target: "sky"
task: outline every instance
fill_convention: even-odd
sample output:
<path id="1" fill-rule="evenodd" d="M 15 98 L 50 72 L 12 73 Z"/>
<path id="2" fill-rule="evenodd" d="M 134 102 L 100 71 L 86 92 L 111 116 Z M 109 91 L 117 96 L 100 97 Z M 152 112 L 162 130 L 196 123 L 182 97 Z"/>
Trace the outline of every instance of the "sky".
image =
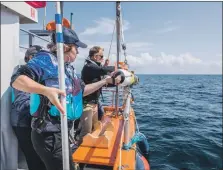
<path id="1" fill-rule="evenodd" d="M 121 2 L 123 19 L 124 40 L 127 47 L 127 58 L 130 68 L 139 74 L 222 74 L 222 2 Z M 115 2 L 64 2 L 64 17 L 70 20 L 70 13 L 73 12 L 73 20 L 74 28 L 80 39 L 88 45 L 88 49 L 80 49 L 80 52 L 74 64 L 78 74 L 81 70 L 90 48 L 96 45 L 104 47 L 104 55 L 107 59 L 109 48 L 111 41 L 115 18 Z M 38 24 L 29 24 L 21 25 L 21 27 L 27 30 L 34 29 L 43 29 L 43 23 L 44 9 L 39 9 L 38 20 Z M 47 12 L 46 23 L 50 21 L 54 20 L 56 9 L 55 2 L 47 2 Z M 116 57 L 116 34 L 113 39 L 111 51 L 109 59 L 111 64 L 114 64 Z M 21 32 L 20 41 L 21 45 L 27 46 L 28 42 L 28 36 Z M 41 44 L 45 46 L 47 43 L 35 39 L 35 44 Z M 121 54 L 123 60 L 123 51 Z"/>

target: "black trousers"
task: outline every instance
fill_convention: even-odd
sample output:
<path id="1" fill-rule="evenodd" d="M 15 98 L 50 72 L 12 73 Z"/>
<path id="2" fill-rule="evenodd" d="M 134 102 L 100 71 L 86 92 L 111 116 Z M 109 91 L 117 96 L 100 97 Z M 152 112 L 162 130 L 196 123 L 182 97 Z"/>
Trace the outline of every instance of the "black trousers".
<path id="1" fill-rule="evenodd" d="M 47 169 L 48 170 L 63 170 L 62 150 L 61 132 L 46 132 L 38 133 L 34 130 L 32 130 L 32 139 L 33 145 L 36 151 L 43 161 Z M 71 154 L 72 156 L 71 148 L 70 151 L 70 159 L 69 157 L 70 165 L 70 170 L 74 170 L 74 163 L 73 165 Z"/>
<path id="2" fill-rule="evenodd" d="M 26 159 L 26 160 L 29 170 L 46 170 L 45 166 L 43 162 L 40 158 L 39 156 L 34 149 L 31 139 L 31 131 L 32 129 L 28 127 L 13 127 L 13 129 L 17 137 L 19 146 L 24 154 Z"/>

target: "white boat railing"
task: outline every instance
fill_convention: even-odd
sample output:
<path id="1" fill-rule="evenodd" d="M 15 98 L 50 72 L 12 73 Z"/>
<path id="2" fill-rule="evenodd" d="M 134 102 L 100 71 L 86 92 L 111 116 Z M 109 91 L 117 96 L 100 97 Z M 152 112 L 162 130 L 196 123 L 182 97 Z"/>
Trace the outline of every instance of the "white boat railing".
<path id="1" fill-rule="evenodd" d="M 112 93 L 112 95 L 111 99 L 107 99 L 110 101 L 111 101 L 111 106 L 114 107 L 115 101 L 115 96 L 116 90 L 114 89 L 103 88 L 102 91 L 102 92 L 106 92 L 102 94 L 105 94 Z M 120 89 L 119 92 L 119 97 L 121 95 L 123 91 Z M 109 104 L 110 106 L 110 103 Z"/>
<path id="2" fill-rule="evenodd" d="M 25 47 L 21 45 L 18 47 L 21 49 L 26 49 L 27 51 L 28 47 Z"/>
<path id="3" fill-rule="evenodd" d="M 19 48 L 22 49 L 27 49 L 31 46 L 33 45 L 33 38 L 37 38 L 37 39 L 41 40 L 46 43 L 48 43 L 52 42 L 36 34 L 21 28 L 20 27 L 20 31 L 27 33 L 27 34 L 24 35 L 28 35 L 28 44 L 27 42 L 28 46 L 27 47 L 23 45 L 19 45 Z M 46 31 L 45 29 L 44 31 Z M 37 43 L 36 45 L 38 45 Z"/>

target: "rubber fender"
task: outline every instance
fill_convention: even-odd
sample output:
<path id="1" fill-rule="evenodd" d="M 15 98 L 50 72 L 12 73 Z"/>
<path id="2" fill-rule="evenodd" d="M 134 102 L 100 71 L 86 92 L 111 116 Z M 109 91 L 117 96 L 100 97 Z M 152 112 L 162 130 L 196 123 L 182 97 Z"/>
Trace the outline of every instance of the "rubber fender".
<path id="1" fill-rule="evenodd" d="M 139 170 L 150 170 L 150 166 L 148 162 L 143 155 L 138 152 L 136 154 L 136 168 L 134 169 Z"/>

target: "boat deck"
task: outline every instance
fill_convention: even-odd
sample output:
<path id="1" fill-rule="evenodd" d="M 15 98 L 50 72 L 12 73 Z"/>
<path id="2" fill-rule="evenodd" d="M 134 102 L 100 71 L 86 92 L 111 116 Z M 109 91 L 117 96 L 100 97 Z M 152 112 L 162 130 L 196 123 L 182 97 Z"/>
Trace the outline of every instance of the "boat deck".
<path id="1" fill-rule="evenodd" d="M 113 135 L 111 139 L 111 143 L 109 147 L 110 148 L 102 148 L 92 147 L 82 146 L 82 145 L 77 149 L 73 155 L 73 160 L 74 162 L 85 163 L 96 164 L 100 165 L 113 166 L 115 162 L 117 153 L 119 147 L 122 134 L 123 126 L 123 119 L 119 118 L 113 118 L 109 116 L 112 113 L 110 112 L 106 112 L 106 116 L 104 116 L 104 119 L 110 119 L 111 122 L 115 125 L 114 128 Z"/>
<path id="2" fill-rule="evenodd" d="M 73 162 L 82 163 L 88 165 L 83 169 L 87 170 L 94 169 L 96 165 L 100 166 L 95 169 L 109 169 L 107 168 L 111 167 L 111 169 L 113 169 L 117 168 L 121 165 L 122 166 L 128 166 L 128 168 L 133 169 L 135 168 L 135 157 L 136 153 L 134 149 L 126 150 L 121 150 L 120 146 L 122 146 L 123 139 L 123 135 L 124 121 L 122 116 L 114 117 L 111 116 L 112 111 L 106 111 L 103 120 L 108 119 L 106 120 L 111 119 L 109 121 L 114 125 L 113 134 L 110 146 L 107 148 L 101 148 L 89 146 L 83 146 L 81 145 L 74 153 L 72 157 L 73 157 Z M 129 136 L 130 138 L 134 135 L 135 131 L 135 125 L 134 112 L 132 108 L 130 116 L 130 122 L 129 120 L 130 126 Z M 92 165 L 94 166 L 88 166 L 90 165 L 88 164 Z"/>

